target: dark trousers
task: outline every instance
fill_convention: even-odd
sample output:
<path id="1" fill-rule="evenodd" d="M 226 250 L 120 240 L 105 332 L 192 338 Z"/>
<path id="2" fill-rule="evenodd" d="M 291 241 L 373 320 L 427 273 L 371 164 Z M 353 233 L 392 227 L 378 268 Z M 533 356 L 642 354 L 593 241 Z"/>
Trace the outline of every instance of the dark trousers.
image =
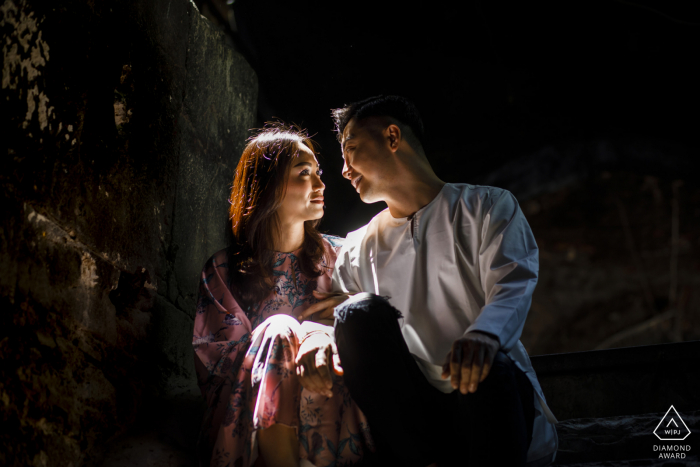
<path id="1" fill-rule="evenodd" d="M 367 417 L 376 447 L 380 465 L 399 465 L 423 467 L 437 461 L 441 466 L 461 466 L 524 465 L 531 439 L 534 416 L 533 389 L 525 374 L 504 354 L 499 352 L 487 378 L 478 387 L 476 393 L 464 395 L 457 391 L 446 394 L 436 389 L 428 382 L 410 353 L 402 335 L 398 321 L 401 314 L 380 296 L 365 293 L 357 295 L 336 308 L 336 342 L 344 373 L 344 380 L 353 398 Z"/>

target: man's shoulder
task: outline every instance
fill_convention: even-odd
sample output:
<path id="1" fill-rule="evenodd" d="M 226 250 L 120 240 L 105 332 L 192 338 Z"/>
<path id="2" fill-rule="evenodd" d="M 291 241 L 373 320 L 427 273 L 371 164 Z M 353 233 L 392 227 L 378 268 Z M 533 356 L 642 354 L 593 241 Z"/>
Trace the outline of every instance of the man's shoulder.
<path id="1" fill-rule="evenodd" d="M 492 186 L 463 183 L 448 183 L 447 186 L 452 193 L 458 193 L 464 197 L 493 197 L 497 198 L 506 194 L 511 194 L 508 190 L 501 188 Z"/>
<path id="2" fill-rule="evenodd" d="M 450 204 L 455 205 L 459 204 L 471 211 L 487 210 L 491 206 L 501 199 L 516 199 L 508 190 L 498 187 L 483 185 L 478 185 L 463 183 L 451 183 L 446 186 L 445 194 Z"/>
<path id="3" fill-rule="evenodd" d="M 348 233 L 346 238 L 347 242 L 350 242 L 360 240 L 365 236 L 368 230 L 371 226 L 375 225 L 387 216 L 390 216 L 389 210 L 390 209 L 386 208 L 380 212 L 373 217 L 368 223 L 356 230 Z"/>
<path id="4" fill-rule="evenodd" d="M 376 215 L 365 225 L 355 230 L 348 233 L 342 243 L 342 247 L 339 251 L 339 256 L 348 255 L 353 256 L 357 254 L 361 249 L 362 244 L 369 231 L 377 230 L 372 227 L 372 226 L 379 222 L 382 217 L 388 215 L 389 210 L 387 208 Z"/>
<path id="5" fill-rule="evenodd" d="M 357 246 L 362 240 L 365 236 L 371 222 L 367 224 L 354 231 L 348 233 L 345 240 L 343 244 L 343 249 L 351 248 Z"/>

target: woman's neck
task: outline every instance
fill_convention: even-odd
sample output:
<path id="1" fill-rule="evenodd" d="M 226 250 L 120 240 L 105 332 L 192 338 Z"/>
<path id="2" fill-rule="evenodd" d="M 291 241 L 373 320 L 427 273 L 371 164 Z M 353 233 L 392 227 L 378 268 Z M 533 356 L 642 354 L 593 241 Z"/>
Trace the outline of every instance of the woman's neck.
<path id="1" fill-rule="evenodd" d="M 300 248 L 303 244 L 305 232 L 303 222 L 297 222 L 295 223 L 288 223 L 280 225 L 279 234 L 278 238 L 274 241 L 274 250 L 281 252 L 291 252 Z"/>

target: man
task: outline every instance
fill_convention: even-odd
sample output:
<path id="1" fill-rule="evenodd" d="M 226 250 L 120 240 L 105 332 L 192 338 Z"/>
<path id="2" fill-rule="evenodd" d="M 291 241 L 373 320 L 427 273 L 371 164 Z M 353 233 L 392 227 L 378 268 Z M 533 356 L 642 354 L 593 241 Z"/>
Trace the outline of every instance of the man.
<path id="1" fill-rule="evenodd" d="M 377 96 L 333 111 L 345 162 L 343 172 L 366 204 L 384 200 L 388 206 L 365 226 L 349 235 L 338 257 L 333 275 L 335 296 L 316 294 L 322 301 L 306 310 L 301 320 L 318 312 L 317 318 L 327 318 L 335 311 L 335 339 L 347 386 L 368 420 L 381 460 L 403 465 L 546 465 L 553 461 L 557 449 L 556 420 L 549 410 L 526 351 L 519 341 L 538 275 L 538 249 L 530 229 L 513 195 L 495 187 L 443 183 L 433 172 L 422 146 L 423 124 L 412 102 L 397 96 Z M 317 379 L 329 382 L 335 359 L 317 357 Z"/>

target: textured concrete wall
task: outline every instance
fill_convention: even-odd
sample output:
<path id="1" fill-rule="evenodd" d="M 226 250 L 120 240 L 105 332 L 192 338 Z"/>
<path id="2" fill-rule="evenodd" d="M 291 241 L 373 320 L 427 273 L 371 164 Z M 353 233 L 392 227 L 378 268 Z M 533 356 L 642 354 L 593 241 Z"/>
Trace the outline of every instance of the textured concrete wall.
<path id="1" fill-rule="evenodd" d="M 191 335 L 199 270 L 209 255 L 227 243 L 227 191 L 249 128 L 255 125 L 257 80 L 251 68 L 186 0 L 96 2 L 81 1 L 53 2 L 2 0 L 0 11 L 3 59 L 0 123 L 5 152 L 0 171 L 0 201 L 4 209 L 0 229 L 0 413 L 0 465 L 76 466 L 99 462 L 105 442 L 129 430 L 154 401 L 168 400 L 173 407 L 194 393 Z"/>

